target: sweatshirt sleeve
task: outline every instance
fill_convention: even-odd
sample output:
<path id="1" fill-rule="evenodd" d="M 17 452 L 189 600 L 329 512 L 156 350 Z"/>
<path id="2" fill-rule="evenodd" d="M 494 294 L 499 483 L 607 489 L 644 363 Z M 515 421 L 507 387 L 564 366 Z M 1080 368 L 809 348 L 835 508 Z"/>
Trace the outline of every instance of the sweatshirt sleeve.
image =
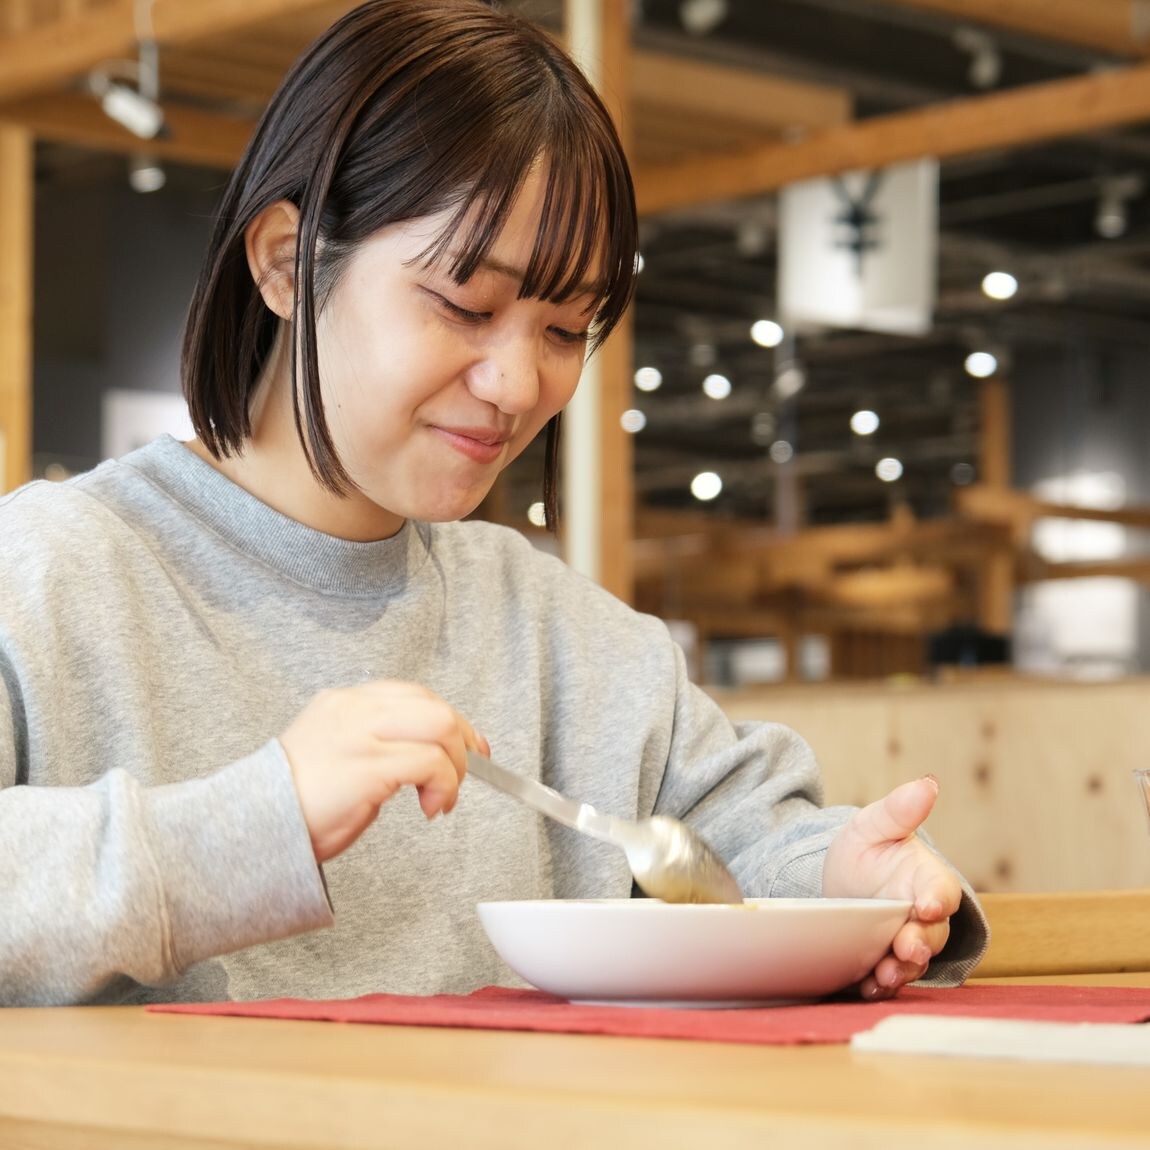
<path id="1" fill-rule="evenodd" d="M 205 778 L 146 789 L 122 769 L 114 769 L 87 787 L 41 787 L 20 785 L 22 747 L 18 704 L 0 676 L 0 1005 L 52 1005 L 91 1001 L 111 982 L 126 977 L 149 986 L 171 982 L 196 961 L 331 924 L 332 915 L 321 874 L 313 855 L 286 760 L 277 741 Z"/>
<path id="2" fill-rule="evenodd" d="M 682 652 L 676 652 L 677 693 L 670 754 L 654 811 L 683 818 L 694 826 L 723 857 L 748 897 L 820 897 L 824 857 L 831 841 L 857 808 L 842 806 L 824 807 L 819 766 L 809 745 L 788 727 L 767 722 L 733 724 L 711 698 L 689 682 Z M 988 924 L 971 887 L 958 875 L 963 889 L 962 905 L 952 919 L 950 942 L 932 963 L 925 981 L 935 985 L 956 985 L 968 975 L 985 952 L 989 938 Z M 934 850 L 927 834 L 920 837 Z"/>

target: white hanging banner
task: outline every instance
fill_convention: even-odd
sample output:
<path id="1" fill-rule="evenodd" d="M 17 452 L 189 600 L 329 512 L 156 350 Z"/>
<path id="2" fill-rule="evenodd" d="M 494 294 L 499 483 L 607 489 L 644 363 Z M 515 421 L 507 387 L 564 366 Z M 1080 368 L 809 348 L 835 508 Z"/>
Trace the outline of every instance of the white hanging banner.
<path id="1" fill-rule="evenodd" d="M 779 312 L 784 322 L 797 328 L 844 327 L 912 335 L 929 332 L 936 298 L 938 201 L 938 162 L 930 158 L 871 172 L 850 172 L 834 178 L 806 181 L 785 187 L 779 195 Z"/>

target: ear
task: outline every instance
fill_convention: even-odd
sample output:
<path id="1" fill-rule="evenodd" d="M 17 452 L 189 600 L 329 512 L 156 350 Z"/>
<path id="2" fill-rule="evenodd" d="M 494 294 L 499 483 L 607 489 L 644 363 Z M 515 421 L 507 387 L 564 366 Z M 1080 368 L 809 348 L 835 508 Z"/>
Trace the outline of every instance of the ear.
<path id="1" fill-rule="evenodd" d="M 299 226 L 299 210 L 291 201 L 280 200 L 263 209 L 249 224 L 245 231 L 245 248 L 249 269 L 265 303 L 273 313 L 288 321 L 292 320 L 296 245 Z"/>

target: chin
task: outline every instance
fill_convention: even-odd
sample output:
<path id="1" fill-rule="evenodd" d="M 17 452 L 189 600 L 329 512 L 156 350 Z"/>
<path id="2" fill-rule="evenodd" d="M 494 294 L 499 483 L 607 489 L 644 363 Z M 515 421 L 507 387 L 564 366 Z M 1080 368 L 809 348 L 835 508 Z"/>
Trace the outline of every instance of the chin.
<path id="1" fill-rule="evenodd" d="M 487 492 L 465 499 L 439 500 L 434 503 L 422 500 L 413 500 L 404 513 L 405 517 L 429 523 L 437 523 L 454 522 L 467 518 L 480 506 Z"/>

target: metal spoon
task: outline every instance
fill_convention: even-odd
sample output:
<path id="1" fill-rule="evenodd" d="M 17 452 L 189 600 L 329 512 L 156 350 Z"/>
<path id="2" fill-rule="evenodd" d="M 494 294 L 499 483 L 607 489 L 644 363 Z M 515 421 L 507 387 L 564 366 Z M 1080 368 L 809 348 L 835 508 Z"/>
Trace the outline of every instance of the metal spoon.
<path id="1" fill-rule="evenodd" d="M 469 773 L 562 824 L 623 849 L 637 884 L 648 895 L 671 903 L 742 903 L 742 894 L 735 879 L 713 850 L 686 824 L 674 818 L 659 816 L 633 821 L 602 814 L 590 806 L 570 799 L 537 781 L 500 766 L 472 750 L 466 754 Z"/>

